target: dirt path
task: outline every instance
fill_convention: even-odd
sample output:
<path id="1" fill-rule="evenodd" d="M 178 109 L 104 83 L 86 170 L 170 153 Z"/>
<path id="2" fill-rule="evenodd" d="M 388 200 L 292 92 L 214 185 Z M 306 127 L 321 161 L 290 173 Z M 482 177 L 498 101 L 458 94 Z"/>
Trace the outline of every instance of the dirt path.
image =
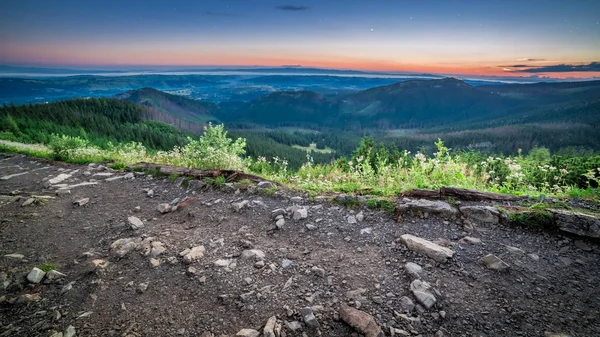
<path id="1" fill-rule="evenodd" d="M 280 192 L 274 197 L 261 196 L 258 190 L 234 192 L 235 188 L 206 189 L 198 181 L 183 189 L 165 179 L 130 173 L 115 172 L 98 166 L 49 165 L 20 156 L 0 157 L 0 178 L 0 200 L 0 336 L 93 336 L 233 336 L 243 328 L 261 331 L 270 317 L 275 316 L 276 336 L 351 336 L 357 332 L 338 315 L 343 303 L 372 315 L 385 336 L 542 336 L 553 333 L 575 336 L 600 336 L 600 248 L 597 243 L 513 228 L 494 223 L 469 220 L 451 213 L 406 213 L 401 224 L 382 211 L 350 209 L 326 202 L 316 203 Z M 452 258 L 436 258 L 431 251 L 408 248 L 401 237 L 407 233 L 437 243 L 454 252 Z M 47 262 L 67 276 L 50 280 L 48 275 L 38 284 L 26 279 L 31 269 Z M 481 258 L 491 253 L 509 266 L 503 270 L 490 269 L 479 262 Z M 157 205 L 179 199 L 178 210 L 160 214 Z M 276 226 L 278 214 L 284 223 Z M 243 336 L 255 336 L 251 330 Z"/>

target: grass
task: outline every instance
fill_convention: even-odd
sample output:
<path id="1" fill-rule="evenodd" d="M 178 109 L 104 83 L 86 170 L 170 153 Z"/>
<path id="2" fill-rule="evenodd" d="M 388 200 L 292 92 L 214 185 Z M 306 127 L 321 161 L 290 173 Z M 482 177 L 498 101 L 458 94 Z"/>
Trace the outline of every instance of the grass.
<path id="1" fill-rule="evenodd" d="M 47 273 L 48 272 L 52 270 L 56 270 L 56 266 L 54 264 L 48 263 L 42 263 L 38 268 L 43 271 Z"/>
<path id="2" fill-rule="evenodd" d="M 553 229 L 556 225 L 554 215 L 544 209 L 534 209 L 530 208 L 530 209 L 526 211 L 522 211 L 514 212 L 508 211 L 508 220 L 509 224 L 517 226 L 532 228 Z"/>

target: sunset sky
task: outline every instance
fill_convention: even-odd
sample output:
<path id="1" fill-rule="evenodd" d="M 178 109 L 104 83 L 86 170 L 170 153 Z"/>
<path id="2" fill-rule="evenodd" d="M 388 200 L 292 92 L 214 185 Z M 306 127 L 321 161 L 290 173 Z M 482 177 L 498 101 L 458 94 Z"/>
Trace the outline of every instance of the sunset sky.
<path id="1" fill-rule="evenodd" d="M 536 76 L 593 78 L 600 76 L 600 0 L 501 0 L 433 0 L 413 1 L 391 0 L 317 0 L 291 1 L 259 0 L 199 0 L 195 1 L 137 0 L 1 0 L 0 5 L 0 64 L 55 67 L 81 66 L 96 67 L 139 66 L 264 66 L 300 65 L 306 67 L 489 76 Z"/>

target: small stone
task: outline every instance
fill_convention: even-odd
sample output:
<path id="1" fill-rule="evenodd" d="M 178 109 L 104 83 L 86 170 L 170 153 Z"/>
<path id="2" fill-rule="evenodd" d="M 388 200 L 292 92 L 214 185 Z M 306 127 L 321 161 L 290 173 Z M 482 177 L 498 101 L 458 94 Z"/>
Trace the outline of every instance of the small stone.
<path id="1" fill-rule="evenodd" d="M 231 260 L 225 259 L 220 259 L 213 262 L 213 264 L 214 266 L 224 268 L 228 267 L 231 263 Z"/>
<path id="2" fill-rule="evenodd" d="M 154 191 L 153 189 L 149 189 L 146 194 L 147 194 L 148 197 L 152 198 L 154 195 Z"/>
<path id="3" fill-rule="evenodd" d="M 466 244 L 473 244 L 473 245 L 482 243 L 481 242 L 481 239 L 473 237 L 467 236 L 466 236 L 459 240 L 459 243 Z"/>
<path id="4" fill-rule="evenodd" d="M 280 335 L 278 333 L 276 336 L 275 328 L 277 321 L 277 320 L 276 316 L 271 316 L 267 321 L 264 327 L 263 332 L 263 337 L 275 337 Z"/>
<path id="5" fill-rule="evenodd" d="M 149 283 L 150 282 L 142 282 L 144 283 L 140 283 L 137 288 L 137 292 L 142 293 L 143 293 L 148 289 Z"/>
<path id="6" fill-rule="evenodd" d="M 76 335 L 76 328 L 71 325 L 70 324 L 64 332 L 63 337 L 75 337 Z"/>
<path id="7" fill-rule="evenodd" d="M 306 307 L 299 309 L 300 313 L 303 317 L 305 324 L 309 327 L 313 329 L 319 329 L 320 325 L 315 316 L 311 308 Z"/>
<path id="8" fill-rule="evenodd" d="M 133 230 L 137 230 L 143 228 L 144 226 L 143 222 L 138 218 L 134 216 L 131 216 L 127 218 L 130 225 Z"/>
<path id="9" fill-rule="evenodd" d="M 290 198 L 290 201 L 294 203 L 300 203 L 304 200 L 302 199 L 304 198 L 297 196 Z"/>
<path id="10" fill-rule="evenodd" d="M 265 258 L 265 254 L 263 251 L 256 249 L 248 249 L 241 252 L 241 259 L 244 260 L 250 259 L 261 260 Z"/>
<path id="11" fill-rule="evenodd" d="M 406 296 L 402 296 L 399 300 L 399 304 L 401 309 L 406 312 L 411 312 L 414 310 L 415 306 L 415 305 L 412 300 L 408 297 Z"/>
<path id="12" fill-rule="evenodd" d="M 592 248 L 583 241 L 581 240 L 575 240 L 574 242 L 574 246 L 586 252 L 591 252 L 592 250 Z"/>
<path id="13" fill-rule="evenodd" d="M 141 212 L 141 207 L 139 206 L 135 206 L 137 207 L 134 207 L 133 211 L 137 213 Z"/>
<path id="14" fill-rule="evenodd" d="M 62 273 L 55 270 L 51 270 L 45 274 L 46 278 L 49 280 L 61 279 L 66 277 L 66 275 Z"/>
<path id="15" fill-rule="evenodd" d="M 363 311 L 352 308 L 347 305 L 342 303 L 339 310 L 339 314 L 342 320 L 351 326 L 359 332 L 367 337 L 383 337 L 384 335 L 382 331 L 378 325 L 373 317 L 369 314 Z"/>
<path id="16" fill-rule="evenodd" d="M 198 260 L 204 256 L 205 250 L 204 246 L 200 245 L 184 251 L 180 253 L 180 256 L 183 256 L 183 262 L 187 264 L 190 264 Z"/>
<path id="17" fill-rule="evenodd" d="M 521 249 L 516 247 L 506 245 L 505 247 L 508 252 L 512 254 L 524 254 L 525 252 L 525 251 Z"/>
<path id="18" fill-rule="evenodd" d="M 243 200 L 243 201 L 236 203 L 232 203 L 232 207 L 235 212 L 239 212 L 243 209 L 248 207 L 249 201 L 247 200 Z"/>
<path id="19" fill-rule="evenodd" d="M 193 266 L 189 266 L 187 269 L 186 274 L 190 276 L 196 275 L 197 271 Z"/>
<path id="20" fill-rule="evenodd" d="M 262 260 L 258 260 L 260 261 L 257 261 L 254 265 L 255 268 L 260 269 L 264 267 L 265 265 L 264 261 Z"/>
<path id="21" fill-rule="evenodd" d="M 91 199 L 87 198 L 84 198 L 76 200 L 72 203 L 74 204 L 81 207 L 82 206 L 86 205 L 89 201 Z"/>
<path id="22" fill-rule="evenodd" d="M 276 224 L 275 224 L 277 229 L 281 229 L 285 225 L 285 221 L 282 217 L 281 219 L 277 220 Z"/>
<path id="23" fill-rule="evenodd" d="M 118 257 L 122 258 L 132 251 L 138 247 L 142 240 L 138 238 L 137 239 L 131 238 L 124 238 L 117 240 L 111 244 L 111 249 L 114 254 Z"/>
<path id="24" fill-rule="evenodd" d="M 159 241 L 153 241 L 151 244 L 150 256 L 154 258 L 164 253 L 166 250 L 163 243 Z"/>
<path id="25" fill-rule="evenodd" d="M 326 274 L 324 269 L 314 266 L 313 265 L 312 269 L 311 269 L 313 273 L 320 277 L 325 277 Z"/>
<path id="26" fill-rule="evenodd" d="M 34 203 L 35 201 L 35 199 L 33 198 L 29 198 L 20 206 L 24 207 L 28 206 Z"/>
<path id="27" fill-rule="evenodd" d="M 528 255 L 532 260 L 537 262 L 537 260 L 538 262 L 540 258 L 539 257 L 537 254 L 531 253 L 532 254 L 528 254 Z"/>
<path id="28" fill-rule="evenodd" d="M 509 265 L 494 255 L 490 254 L 479 260 L 480 263 L 483 264 L 490 269 L 499 271 L 503 271 L 509 269 Z"/>
<path id="29" fill-rule="evenodd" d="M 419 280 L 415 280 L 410 284 L 410 289 L 413 294 L 420 304 L 421 303 L 425 308 L 430 309 L 436 303 L 436 299 L 434 295 L 430 291 L 431 287 L 429 283 Z"/>
<path id="30" fill-rule="evenodd" d="M 3 256 L 6 258 L 20 260 L 22 260 L 24 257 L 24 255 L 16 253 L 10 253 L 12 254 L 7 254 Z"/>
<path id="31" fill-rule="evenodd" d="M 370 235 L 372 232 L 372 228 L 370 227 L 366 227 L 368 228 L 363 228 L 360 230 L 360 234 L 363 235 L 368 234 L 366 235 Z"/>
<path id="32" fill-rule="evenodd" d="M 170 204 L 166 203 L 162 203 L 157 206 L 157 211 L 161 213 L 162 214 L 168 213 L 172 211 L 172 207 Z"/>
<path id="33" fill-rule="evenodd" d="M 356 224 L 357 222 L 357 220 L 355 216 L 348 216 L 347 219 L 347 223 L 350 224 Z"/>
<path id="34" fill-rule="evenodd" d="M 313 231 L 317 229 L 318 229 L 318 227 L 314 225 L 310 224 L 306 224 L 305 226 L 307 229 L 308 230 Z"/>
<path id="35" fill-rule="evenodd" d="M 34 267 L 27 276 L 27 280 L 30 282 L 35 284 L 40 283 L 46 274 L 45 272 L 40 269 L 36 267 Z"/>
<path id="36" fill-rule="evenodd" d="M 161 260 L 156 258 L 150 258 L 150 265 L 154 268 L 159 267 L 161 263 Z"/>
<path id="37" fill-rule="evenodd" d="M 260 333 L 258 331 L 251 329 L 243 329 L 239 331 L 238 331 L 235 336 L 248 337 L 256 337 L 260 336 Z"/>
<path id="38" fill-rule="evenodd" d="M 422 271 L 422 267 L 417 264 L 412 262 L 407 262 L 404 267 L 407 273 L 412 277 L 416 279 L 421 279 L 420 274 Z"/>
<path id="39" fill-rule="evenodd" d="M 432 242 L 410 234 L 405 234 L 401 236 L 401 241 L 406 245 L 409 250 L 415 251 L 431 258 L 440 263 L 445 263 L 450 257 L 451 259 L 455 252 L 447 248 L 441 246 Z"/>
<path id="40" fill-rule="evenodd" d="M 266 189 L 274 187 L 273 183 L 269 181 L 262 181 L 257 184 L 257 188 Z"/>
<path id="41" fill-rule="evenodd" d="M 283 267 L 281 268 L 286 268 L 290 267 L 293 263 L 294 262 L 288 259 L 284 259 L 281 265 Z"/>
<path id="42" fill-rule="evenodd" d="M 303 219 L 306 219 L 308 216 L 308 212 L 306 208 L 299 208 L 293 212 L 293 219 L 296 221 Z"/>
<path id="43" fill-rule="evenodd" d="M 356 219 L 358 222 L 362 222 L 364 219 L 364 215 L 363 211 L 361 211 L 356 215 Z"/>

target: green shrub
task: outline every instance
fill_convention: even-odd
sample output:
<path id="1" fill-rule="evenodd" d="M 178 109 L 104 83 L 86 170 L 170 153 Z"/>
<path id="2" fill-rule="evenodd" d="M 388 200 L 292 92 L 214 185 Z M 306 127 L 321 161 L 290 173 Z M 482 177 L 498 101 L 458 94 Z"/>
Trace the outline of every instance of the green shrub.
<path id="1" fill-rule="evenodd" d="M 74 137 L 66 135 L 60 135 L 52 134 L 48 146 L 53 153 L 56 160 L 67 160 L 72 159 L 74 152 L 79 149 L 83 149 L 88 146 L 88 142 L 80 137 Z"/>

